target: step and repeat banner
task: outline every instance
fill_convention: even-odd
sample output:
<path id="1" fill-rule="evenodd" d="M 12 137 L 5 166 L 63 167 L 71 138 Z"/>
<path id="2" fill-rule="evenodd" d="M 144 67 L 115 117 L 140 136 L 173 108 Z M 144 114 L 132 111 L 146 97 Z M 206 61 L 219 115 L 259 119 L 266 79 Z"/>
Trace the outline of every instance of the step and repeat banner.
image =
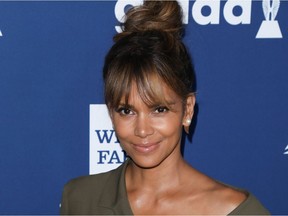
<path id="1" fill-rule="evenodd" d="M 104 172 L 118 167 L 127 157 L 121 148 L 109 119 L 103 97 L 102 68 L 105 55 L 113 43 L 112 38 L 119 30 L 119 23 L 129 7 L 142 3 L 135 0 L 117 1 L 0 1 L 0 186 L 0 214 L 58 214 L 63 186 L 70 179 L 79 176 Z M 191 136 L 184 138 L 183 151 L 184 157 L 191 165 L 217 180 L 251 191 L 274 214 L 288 214 L 288 1 L 270 0 L 199 0 L 191 1 L 180 1 L 184 16 L 183 21 L 186 27 L 184 41 L 192 55 L 197 77 L 197 103 Z"/>

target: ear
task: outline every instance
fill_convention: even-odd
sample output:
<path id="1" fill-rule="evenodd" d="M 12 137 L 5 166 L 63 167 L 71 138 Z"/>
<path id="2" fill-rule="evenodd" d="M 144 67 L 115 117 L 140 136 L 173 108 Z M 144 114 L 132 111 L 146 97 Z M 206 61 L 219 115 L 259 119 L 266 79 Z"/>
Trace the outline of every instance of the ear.
<path id="1" fill-rule="evenodd" d="M 184 109 L 184 114 L 182 123 L 184 127 L 185 132 L 188 134 L 189 132 L 189 128 L 192 121 L 193 116 L 194 112 L 194 108 L 196 100 L 195 95 L 192 93 L 188 95 L 186 99 L 186 103 Z"/>

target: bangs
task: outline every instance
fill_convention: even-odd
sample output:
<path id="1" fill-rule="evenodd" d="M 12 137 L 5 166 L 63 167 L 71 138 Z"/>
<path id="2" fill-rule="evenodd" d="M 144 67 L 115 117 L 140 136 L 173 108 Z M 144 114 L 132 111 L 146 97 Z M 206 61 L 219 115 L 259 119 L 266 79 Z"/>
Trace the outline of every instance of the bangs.
<path id="1" fill-rule="evenodd" d="M 125 58 L 124 61 L 118 61 L 118 67 L 113 67 L 116 69 L 111 69 L 110 73 L 110 78 L 115 77 L 119 79 L 115 80 L 108 79 L 107 80 L 106 86 L 110 86 L 110 88 L 106 90 L 106 95 L 108 108 L 111 109 L 118 107 L 120 103 L 124 103 L 128 105 L 129 98 L 131 91 L 133 85 L 136 85 L 137 90 L 140 97 L 147 106 L 151 106 L 157 104 L 161 104 L 166 105 L 169 103 L 165 99 L 165 95 L 162 86 L 167 85 L 159 73 L 159 72 L 149 58 L 134 58 L 130 56 L 130 59 Z M 115 76 L 115 72 L 117 75 Z"/>

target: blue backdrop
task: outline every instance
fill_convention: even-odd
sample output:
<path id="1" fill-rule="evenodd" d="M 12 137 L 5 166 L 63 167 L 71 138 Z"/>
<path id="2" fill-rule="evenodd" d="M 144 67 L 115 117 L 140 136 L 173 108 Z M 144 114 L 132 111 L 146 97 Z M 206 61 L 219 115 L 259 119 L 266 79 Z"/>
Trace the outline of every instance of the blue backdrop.
<path id="1" fill-rule="evenodd" d="M 105 54 L 112 44 L 112 36 L 116 33 L 115 26 L 118 22 L 114 11 L 117 3 L 121 10 L 121 2 L 109 1 L 98 1 L 30 2 L 26 1 L 14 2 L 0 1 L 0 172 L 0 214 L 58 214 L 63 185 L 70 179 L 77 176 L 89 174 L 89 104 L 103 104 L 102 67 Z M 288 153 L 288 116 L 288 1 L 281 1 L 276 18 L 269 14 L 265 23 L 265 11 L 262 7 L 262 1 L 246 1 L 246 5 L 241 7 L 241 1 L 230 1 L 210 0 L 205 6 L 198 1 L 184 1 L 183 8 L 187 19 L 185 41 L 193 57 L 197 76 L 197 103 L 198 111 L 195 121 L 195 129 L 192 140 L 185 140 L 184 156 L 193 166 L 210 176 L 229 184 L 247 189 L 256 195 L 273 214 L 288 214 Z M 264 22 L 261 39 L 255 37 Z M 233 18 L 238 18 L 238 23 L 233 23 Z"/>

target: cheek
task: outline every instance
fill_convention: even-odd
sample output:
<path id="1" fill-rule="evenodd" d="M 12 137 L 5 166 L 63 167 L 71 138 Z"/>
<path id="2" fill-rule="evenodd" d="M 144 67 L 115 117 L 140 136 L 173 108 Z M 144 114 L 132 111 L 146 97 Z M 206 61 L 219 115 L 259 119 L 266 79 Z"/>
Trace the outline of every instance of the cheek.
<path id="1" fill-rule="evenodd" d="M 148 126 L 153 128 L 155 132 L 164 136 L 170 136 L 177 135 L 182 132 L 182 123 L 183 119 L 181 118 L 183 117 L 178 114 L 174 114 L 176 115 L 170 115 L 159 117 L 153 117 L 147 122 Z M 135 129 L 135 119 L 131 118 L 131 119 L 128 118 L 124 120 L 124 119 L 115 117 L 113 123 L 115 132 L 116 132 L 118 138 L 123 141 L 127 139 L 127 140 L 133 138 Z"/>
<path id="2" fill-rule="evenodd" d="M 154 129 L 156 130 L 163 135 L 169 136 L 174 135 L 174 134 L 182 131 L 182 118 L 178 117 L 180 116 L 175 116 L 171 117 L 171 115 L 169 118 L 165 118 L 157 119 L 154 120 L 153 125 Z"/>
<path id="3" fill-rule="evenodd" d="M 129 136 L 131 133 L 131 127 L 129 130 L 129 127 L 125 127 L 125 125 L 122 126 L 118 125 L 119 126 L 115 126 L 114 131 L 115 129 L 116 134 L 120 139 L 123 138 L 129 137 Z"/>
<path id="4" fill-rule="evenodd" d="M 119 139 L 124 138 L 131 136 L 131 134 L 133 131 L 133 126 L 131 122 L 132 121 L 126 121 L 120 120 L 116 118 L 114 118 L 113 125 L 114 125 L 114 129 Z"/>

